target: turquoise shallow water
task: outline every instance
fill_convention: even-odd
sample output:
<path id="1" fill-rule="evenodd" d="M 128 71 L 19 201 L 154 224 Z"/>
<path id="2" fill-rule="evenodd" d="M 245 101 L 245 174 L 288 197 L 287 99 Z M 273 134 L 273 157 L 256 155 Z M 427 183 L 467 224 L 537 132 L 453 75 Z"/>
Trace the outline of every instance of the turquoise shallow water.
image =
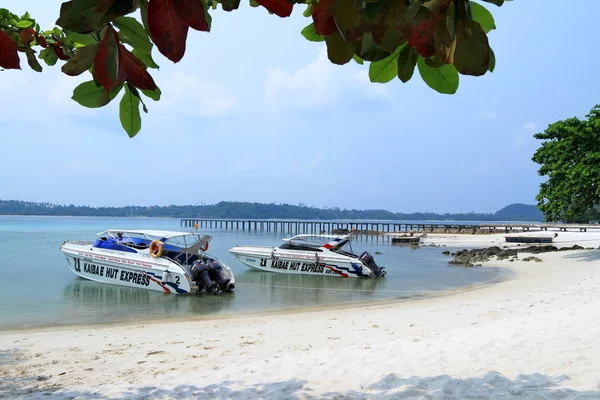
<path id="1" fill-rule="evenodd" d="M 405 246 L 393 245 L 386 239 L 374 237 L 357 237 L 353 243 L 354 252 L 366 250 L 373 254 L 377 263 L 385 266 L 388 272 L 384 279 L 341 279 L 333 277 L 297 276 L 249 270 L 232 256 L 227 250 L 237 244 L 280 245 L 283 235 L 217 230 L 201 230 L 214 236 L 211 242 L 209 252 L 223 259 L 232 269 L 236 276 L 237 286 L 234 292 L 219 296 L 199 295 L 176 296 L 138 289 L 97 283 L 77 277 L 68 268 L 59 247 L 64 240 L 94 240 L 98 232 L 108 229 L 157 229 L 182 230 L 179 219 L 163 218 L 113 218 L 0 216 L 0 271 L 3 277 L 3 288 L 0 292 L 0 329 L 158 319 L 196 315 L 232 314 L 324 305 L 335 305 L 388 299 L 392 300 L 493 281 L 501 279 L 503 271 L 495 268 L 471 268 L 453 267 L 447 264 L 448 256 L 441 255 L 445 248 L 423 247 L 415 250 Z"/>

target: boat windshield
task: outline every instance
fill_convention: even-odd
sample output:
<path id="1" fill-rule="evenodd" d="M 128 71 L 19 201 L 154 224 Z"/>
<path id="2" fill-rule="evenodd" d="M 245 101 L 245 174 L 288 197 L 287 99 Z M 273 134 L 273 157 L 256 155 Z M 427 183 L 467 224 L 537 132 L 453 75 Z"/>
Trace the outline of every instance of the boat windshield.
<path id="1" fill-rule="evenodd" d="M 332 248 L 331 247 L 331 251 L 341 254 L 347 255 L 350 256 L 358 256 L 357 254 L 353 253 L 353 250 L 351 245 L 351 241 L 346 239 L 347 240 L 342 240 L 338 245 Z"/>

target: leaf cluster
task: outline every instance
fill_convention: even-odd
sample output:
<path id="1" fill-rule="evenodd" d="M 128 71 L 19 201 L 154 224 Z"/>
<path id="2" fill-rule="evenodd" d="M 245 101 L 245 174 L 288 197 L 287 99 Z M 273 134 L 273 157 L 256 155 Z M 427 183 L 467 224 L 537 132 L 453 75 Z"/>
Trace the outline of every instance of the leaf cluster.
<path id="1" fill-rule="evenodd" d="M 539 193 L 536 198 L 539 207 L 548 221 L 576 221 L 600 205 L 600 105 L 596 105 L 584 119 L 571 118 L 553 123 L 543 132 L 534 134 L 535 138 L 544 141 L 533 155 L 532 160 L 541 165 L 538 171 L 541 176 L 547 177 L 547 181 L 541 184 Z"/>
<path id="2" fill-rule="evenodd" d="M 152 55 L 154 47 L 169 60 L 176 63 L 184 57 L 189 29 L 209 33 L 213 20 L 209 11 L 219 8 L 229 12 L 239 8 L 241 0 L 72 0 L 62 3 L 55 29 L 41 32 L 39 25 L 27 13 L 20 17 L 0 8 L 0 67 L 7 69 L 21 69 L 18 52 L 24 52 L 33 71 L 41 72 L 40 58 L 50 67 L 62 59 L 62 72 L 70 76 L 91 73 L 91 80 L 76 87 L 72 98 L 84 107 L 102 107 L 109 103 L 125 88 L 119 109 L 121 123 L 131 138 L 141 130 L 140 105 L 145 113 L 147 108 L 140 93 L 154 100 L 159 100 L 161 93 L 147 69 L 159 69 Z M 469 0 L 249 0 L 252 7 L 261 7 L 282 18 L 289 17 L 296 5 L 305 5 L 304 16 L 313 20 L 300 33 L 312 42 L 325 42 L 329 61 L 342 66 L 352 60 L 360 64 L 369 63 L 369 77 L 372 82 L 386 83 L 397 77 L 403 82 L 409 81 L 417 68 L 421 77 L 428 86 L 441 93 L 454 94 L 458 88 L 460 75 L 480 76 L 495 69 L 495 57 L 486 35 L 496 26 L 492 15 L 482 4 Z M 480 0 L 500 6 L 506 0 Z M 42 48 L 38 55 L 35 49 L 36 45 Z"/>

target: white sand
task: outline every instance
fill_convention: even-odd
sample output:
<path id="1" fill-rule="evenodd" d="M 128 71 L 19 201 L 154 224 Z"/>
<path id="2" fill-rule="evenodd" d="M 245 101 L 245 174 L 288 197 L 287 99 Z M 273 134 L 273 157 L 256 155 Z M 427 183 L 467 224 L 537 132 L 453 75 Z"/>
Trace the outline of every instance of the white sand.
<path id="1" fill-rule="evenodd" d="M 290 398 L 431 399 L 600 399 L 600 249 L 540 254 L 544 262 L 494 261 L 489 264 L 509 267 L 517 273 L 517 278 L 480 289 L 429 299 L 370 307 L 175 323 L 159 323 L 99 328 L 67 328 L 0 332 L 0 397 L 17 398 L 202 398 L 286 399 Z M 433 235 L 428 238 L 436 243 L 466 247 L 469 239 L 478 246 L 485 246 L 499 238 L 485 235 Z M 568 246 L 576 243 L 597 248 L 600 244 L 600 233 L 559 233 Z"/>

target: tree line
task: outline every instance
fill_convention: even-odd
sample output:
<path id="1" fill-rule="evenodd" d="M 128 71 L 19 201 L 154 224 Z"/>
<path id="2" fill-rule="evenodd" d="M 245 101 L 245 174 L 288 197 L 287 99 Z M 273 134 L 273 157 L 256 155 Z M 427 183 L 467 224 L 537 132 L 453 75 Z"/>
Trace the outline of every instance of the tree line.
<path id="1" fill-rule="evenodd" d="M 30 202 L 14 200 L 0 200 L 0 215 L 80 216 L 115 217 L 162 217 L 185 218 L 206 218 L 307 219 L 330 220 L 336 219 L 399 220 L 450 220 L 473 221 L 543 221 L 543 215 L 534 205 L 512 204 L 494 213 L 440 213 L 424 212 L 410 213 L 392 212 L 381 209 L 366 210 L 350 209 L 342 209 L 338 207 L 328 207 L 320 208 L 307 206 L 303 204 L 295 205 L 285 204 L 246 202 L 228 202 L 224 201 L 210 205 L 129 206 L 119 207 L 95 207 L 71 205 L 62 205 L 45 202 Z"/>

